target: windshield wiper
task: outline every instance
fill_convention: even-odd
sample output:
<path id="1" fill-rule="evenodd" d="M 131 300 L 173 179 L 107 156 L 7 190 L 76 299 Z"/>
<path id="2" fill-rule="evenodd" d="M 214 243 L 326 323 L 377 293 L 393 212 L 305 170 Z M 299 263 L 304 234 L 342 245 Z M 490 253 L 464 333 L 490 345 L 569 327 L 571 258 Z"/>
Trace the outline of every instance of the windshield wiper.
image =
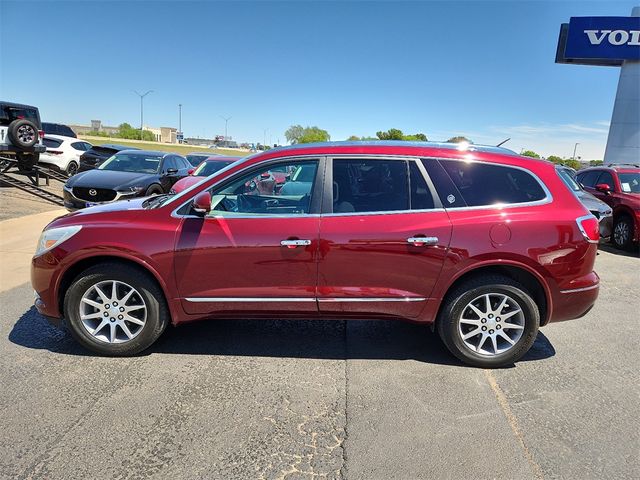
<path id="1" fill-rule="evenodd" d="M 161 194 L 163 195 L 158 195 L 151 197 L 151 198 L 144 202 L 143 207 L 149 209 L 157 208 L 157 207 L 161 206 L 164 201 L 171 195 L 167 194 Z"/>

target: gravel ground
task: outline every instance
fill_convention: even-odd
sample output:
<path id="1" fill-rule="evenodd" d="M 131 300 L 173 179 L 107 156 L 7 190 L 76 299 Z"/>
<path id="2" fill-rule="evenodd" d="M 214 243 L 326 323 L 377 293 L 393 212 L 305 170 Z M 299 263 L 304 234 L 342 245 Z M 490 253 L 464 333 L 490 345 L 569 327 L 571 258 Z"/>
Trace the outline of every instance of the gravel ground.
<path id="1" fill-rule="evenodd" d="M 0 221 L 46 211 L 59 209 L 64 207 L 59 206 L 16 188 L 4 185 L 0 185 L 0 195 L 2 199 L 0 203 Z M 49 186 L 44 185 L 44 181 L 42 179 L 40 187 L 62 197 L 62 183 L 52 179 Z M 9 173 L 14 178 L 24 181 L 28 181 L 26 177 Z"/>
<path id="2" fill-rule="evenodd" d="M 640 258 L 601 251 L 596 266 L 602 280 L 600 299 L 593 310 L 582 319 L 549 325 L 542 330 L 531 351 L 515 367 L 491 371 L 464 367 L 447 353 L 436 335 L 423 326 L 390 321 L 210 321 L 168 330 L 146 354 L 133 358 L 107 358 L 94 356 L 81 349 L 68 334 L 52 328 L 32 308 L 32 291 L 28 284 L 0 294 L 0 432 L 0 478 L 175 479 L 314 478 L 381 479 L 457 478 L 492 479 L 640 479 L 640 425 L 637 418 L 640 364 L 637 308 L 640 295 Z"/>

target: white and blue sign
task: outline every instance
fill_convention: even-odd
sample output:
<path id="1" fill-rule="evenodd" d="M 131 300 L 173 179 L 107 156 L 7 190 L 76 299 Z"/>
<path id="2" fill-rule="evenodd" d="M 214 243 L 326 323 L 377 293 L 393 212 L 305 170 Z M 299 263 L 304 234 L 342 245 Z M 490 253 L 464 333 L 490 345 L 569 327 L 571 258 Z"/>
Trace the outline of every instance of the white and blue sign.
<path id="1" fill-rule="evenodd" d="M 569 24 L 562 24 L 556 59 L 557 63 L 571 63 L 593 65 L 620 65 L 625 60 L 640 60 L 640 17 L 571 17 Z"/>

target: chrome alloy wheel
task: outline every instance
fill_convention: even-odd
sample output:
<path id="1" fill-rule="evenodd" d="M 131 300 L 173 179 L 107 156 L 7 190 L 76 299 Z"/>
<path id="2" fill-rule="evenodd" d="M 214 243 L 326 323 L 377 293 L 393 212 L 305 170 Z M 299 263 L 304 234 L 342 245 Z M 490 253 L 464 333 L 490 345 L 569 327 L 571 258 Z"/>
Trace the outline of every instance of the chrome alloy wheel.
<path id="1" fill-rule="evenodd" d="M 524 313 L 519 305 L 513 298 L 501 293 L 489 293 L 477 297 L 467 304 L 463 310 L 458 322 L 458 332 L 466 347 L 478 354 L 489 356 L 501 354 L 511 349 L 521 339 L 525 326 Z"/>
<path id="2" fill-rule="evenodd" d="M 21 125 L 17 131 L 17 135 L 21 142 L 27 144 L 33 141 L 35 137 L 36 133 L 33 127 L 29 125 Z"/>
<path id="3" fill-rule="evenodd" d="M 629 224 L 624 221 L 620 221 L 615 225 L 614 232 L 614 242 L 618 245 L 625 245 L 629 240 L 630 235 L 630 231 Z"/>
<path id="4" fill-rule="evenodd" d="M 110 280 L 100 282 L 90 287 L 82 296 L 79 307 L 80 320 L 88 333 L 99 341 L 112 344 L 128 342 L 140 334 L 146 322 L 147 314 L 147 308 L 143 298 L 137 290 L 124 282 Z"/>

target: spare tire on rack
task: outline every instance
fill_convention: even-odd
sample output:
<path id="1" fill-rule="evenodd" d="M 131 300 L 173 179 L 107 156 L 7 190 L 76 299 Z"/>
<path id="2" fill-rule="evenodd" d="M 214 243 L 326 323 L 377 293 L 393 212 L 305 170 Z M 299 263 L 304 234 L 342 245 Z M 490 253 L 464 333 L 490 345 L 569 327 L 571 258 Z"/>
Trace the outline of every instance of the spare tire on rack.
<path id="1" fill-rule="evenodd" d="M 34 146 L 38 140 L 38 128 L 34 123 L 26 119 L 17 119 L 10 123 L 7 129 L 7 135 L 14 146 L 21 148 L 29 148 Z"/>

